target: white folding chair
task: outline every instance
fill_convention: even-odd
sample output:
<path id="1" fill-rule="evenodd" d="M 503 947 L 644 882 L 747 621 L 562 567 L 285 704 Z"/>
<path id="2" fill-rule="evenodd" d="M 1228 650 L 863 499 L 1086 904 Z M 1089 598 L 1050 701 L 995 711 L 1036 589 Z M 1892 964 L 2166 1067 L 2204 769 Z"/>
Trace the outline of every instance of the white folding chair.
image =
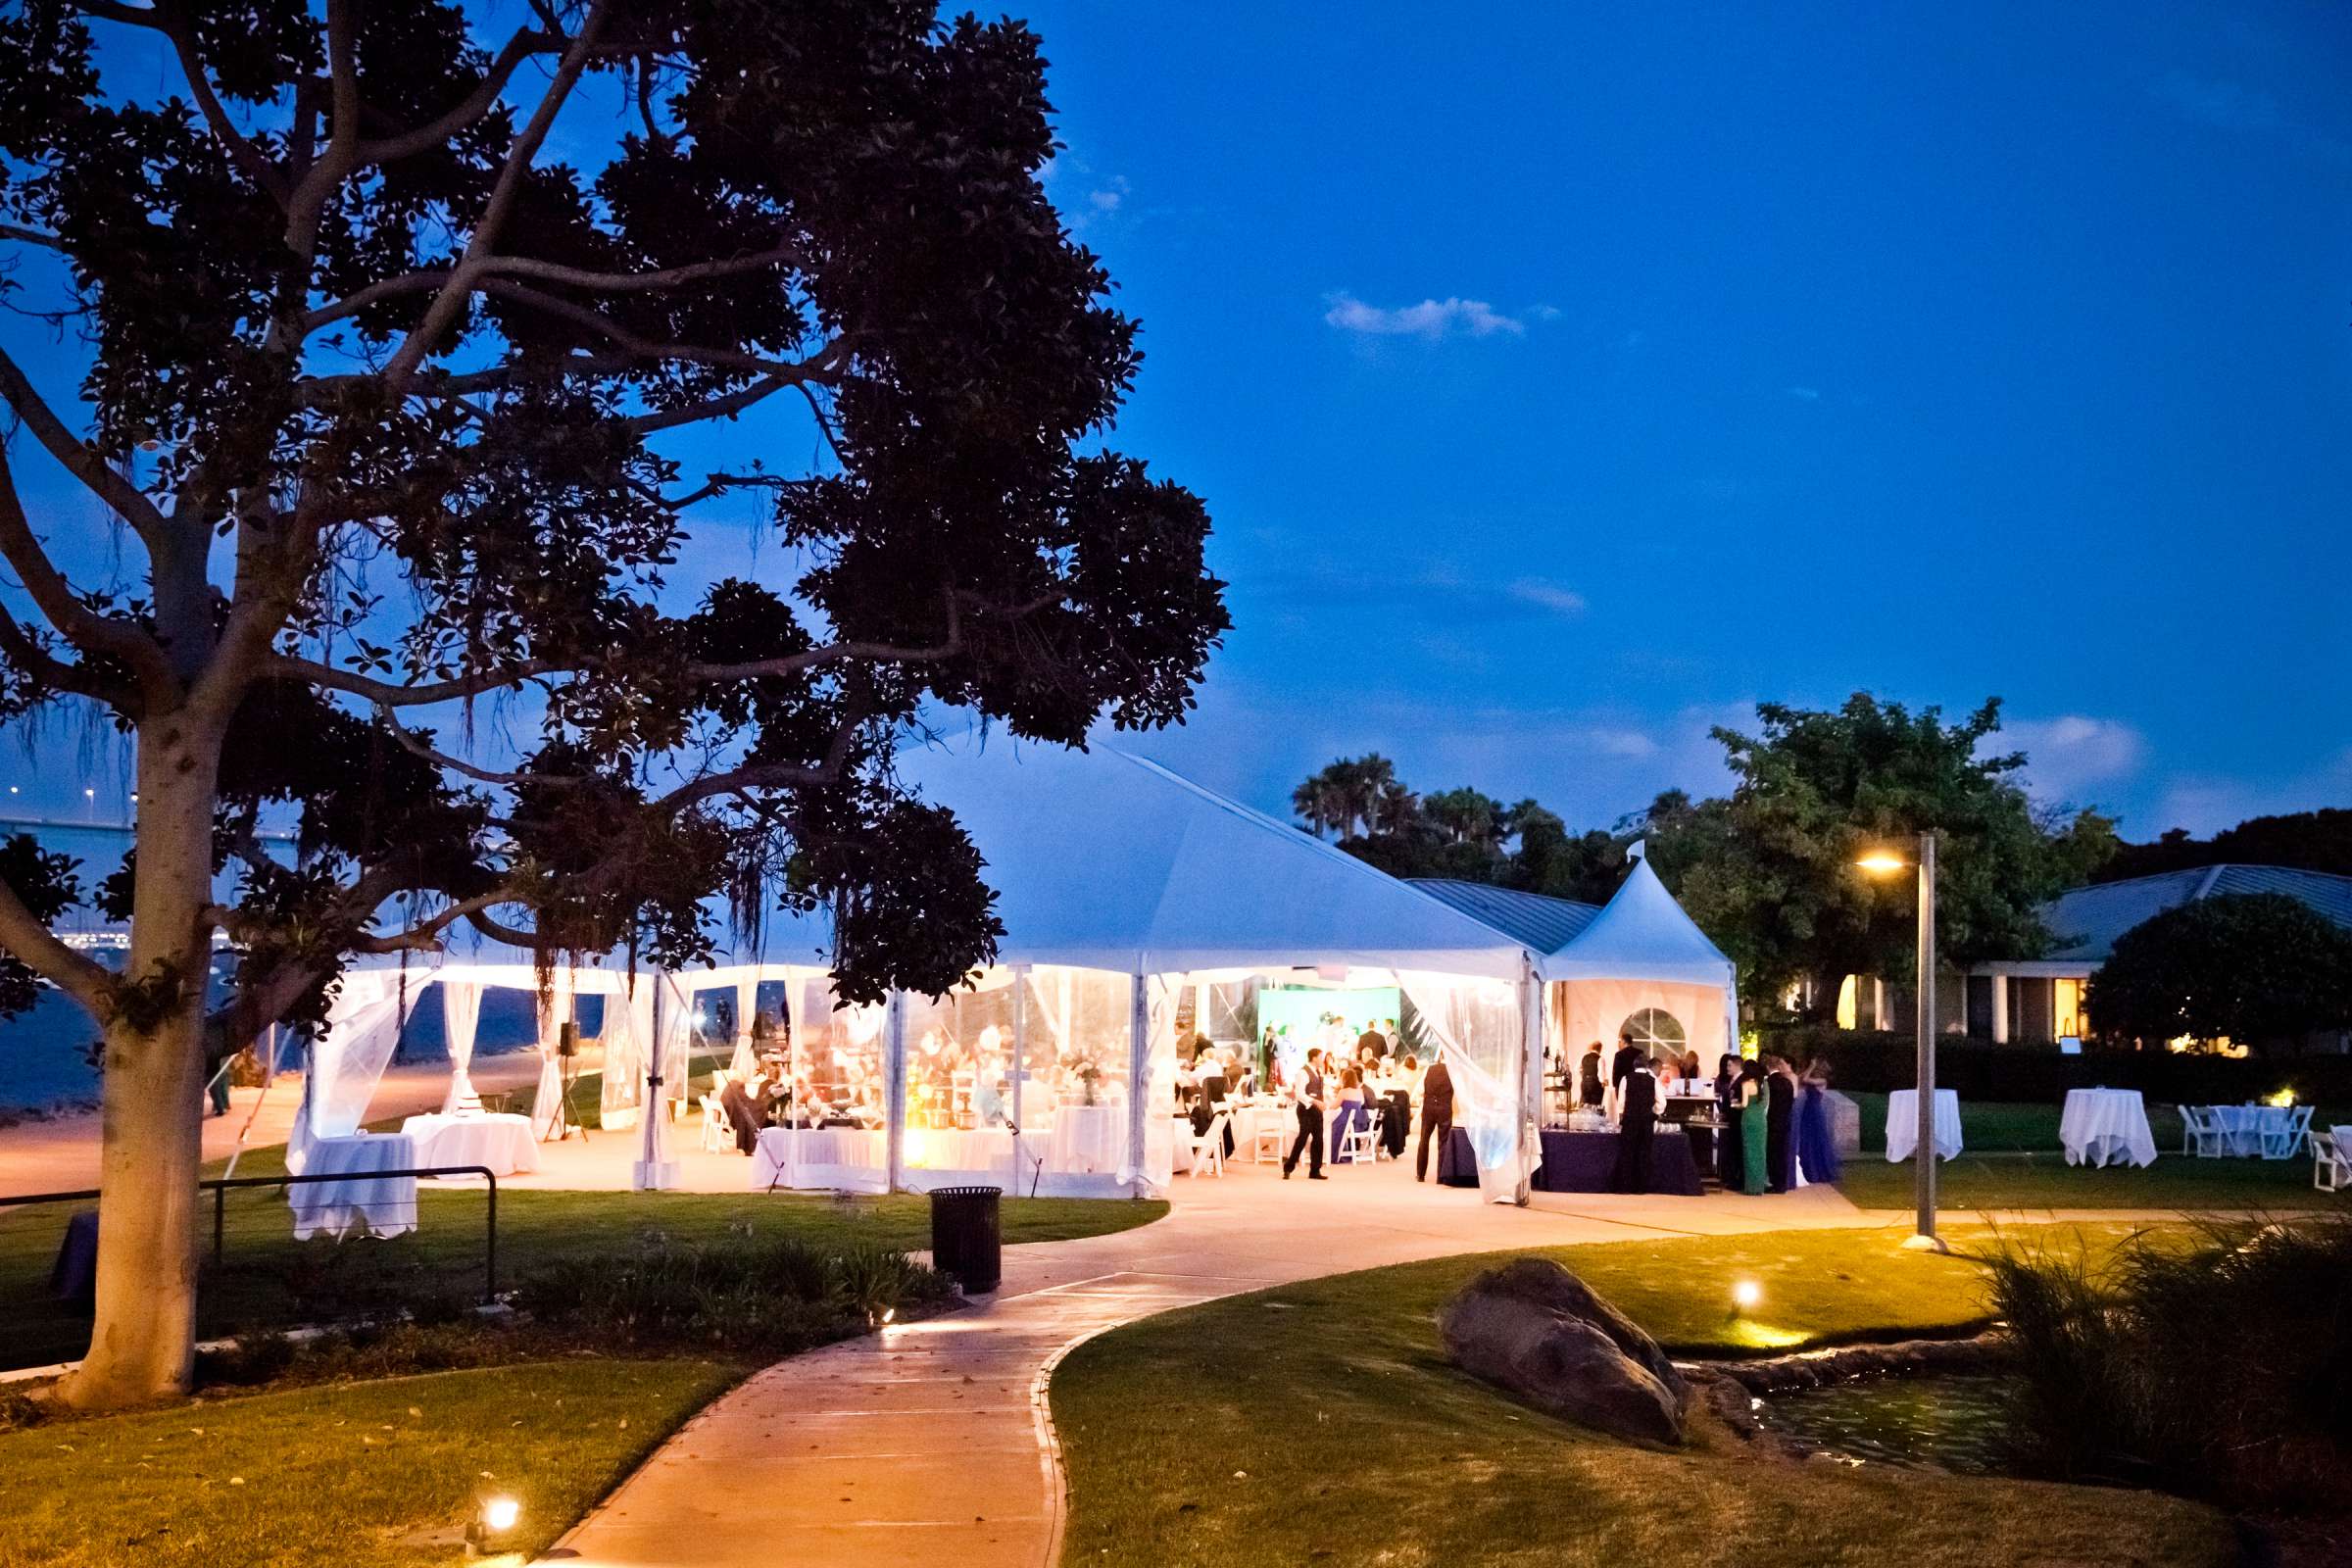
<path id="1" fill-rule="evenodd" d="M 1211 1117 L 1204 1132 L 1186 1135 L 1191 1154 L 1190 1173 L 1197 1177 L 1206 1172 L 1221 1178 L 1224 1170 L 1224 1144 L 1229 1121 L 1228 1113 L 1220 1111 Z"/>
<path id="2" fill-rule="evenodd" d="M 1284 1117 L 1279 1106 L 1261 1106 L 1256 1113 L 1251 1140 L 1250 1157 L 1253 1164 L 1270 1159 L 1279 1162 L 1285 1154 Z"/>
<path id="3" fill-rule="evenodd" d="M 2266 1125 L 2261 1138 L 2261 1154 L 2264 1159 L 2280 1160 L 2292 1158 L 2302 1152 L 2307 1142 L 2313 1110 L 2311 1106 L 2295 1106 L 2287 1116 Z"/>
<path id="4" fill-rule="evenodd" d="M 723 1152 L 734 1146 L 734 1130 L 724 1108 L 715 1096 L 706 1094 L 701 1100 L 704 1115 L 702 1146 L 705 1152 Z"/>
<path id="5" fill-rule="evenodd" d="M 2315 1159 L 2314 1185 L 2318 1191 L 2333 1193 L 2352 1187 L 2352 1126 L 2334 1126 L 2327 1138 L 2311 1135 L 2311 1145 Z"/>
<path id="6" fill-rule="evenodd" d="M 2227 1136 L 2220 1124 L 2220 1118 L 2215 1107 L 2181 1104 L 2180 1108 L 2183 1129 L 2182 1154 L 2200 1157 L 2213 1157 L 2226 1152 Z"/>
<path id="7" fill-rule="evenodd" d="M 1378 1111 L 1367 1108 L 1366 1113 L 1353 1121 L 1337 1153 L 1338 1161 L 1349 1163 L 1368 1163 L 1375 1159 Z"/>

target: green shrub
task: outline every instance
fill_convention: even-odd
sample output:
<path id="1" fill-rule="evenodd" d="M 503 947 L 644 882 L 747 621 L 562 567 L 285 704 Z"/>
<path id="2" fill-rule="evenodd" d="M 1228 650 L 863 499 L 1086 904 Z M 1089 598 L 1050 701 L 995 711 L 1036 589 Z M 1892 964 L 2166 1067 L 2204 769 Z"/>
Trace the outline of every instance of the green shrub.
<path id="1" fill-rule="evenodd" d="M 593 1333 L 600 1343 L 638 1348 L 661 1346 L 783 1354 L 864 1331 L 888 1313 L 943 1299 L 950 1292 L 945 1277 L 886 1249 L 858 1244 L 841 1251 L 822 1250 L 795 1238 L 736 1239 L 711 1247 L 680 1247 L 659 1241 L 631 1258 L 568 1258 L 538 1268 L 520 1280 L 514 1304 L 540 1323 Z"/>
<path id="2" fill-rule="evenodd" d="M 2214 1228 L 2188 1246 L 2138 1238 L 2094 1271 L 2080 1254 L 2007 1247 L 1988 1258 L 1993 1303 L 2016 1339 L 2021 1388 L 2016 1435 L 2030 1466 L 2054 1478 L 2153 1484 L 2234 1507 L 2352 1509 L 2352 1222 L 2331 1218 L 2261 1227 Z"/>
<path id="3" fill-rule="evenodd" d="M 1936 1044 L 1938 1085 L 1957 1090 L 1963 1101 L 2058 1103 L 2072 1088 L 2099 1086 L 2140 1090 L 2150 1102 L 2166 1103 L 2237 1103 L 2289 1088 L 2305 1103 L 2342 1104 L 2352 1101 L 2352 1056 L 2229 1057 L 2212 1054 L 2100 1050 L 2088 1045 L 2081 1054 L 2066 1055 L 2050 1043 L 1996 1045 L 1949 1036 Z M 1761 1049 L 1801 1064 L 1818 1057 L 1830 1063 L 1837 1088 L 1854 1092 L 1881 1092 L 1912 1086 L 1916 1080 L 1916 1047 L 1913 1035 L 1796 1026 L 1761 1031 Z"/>

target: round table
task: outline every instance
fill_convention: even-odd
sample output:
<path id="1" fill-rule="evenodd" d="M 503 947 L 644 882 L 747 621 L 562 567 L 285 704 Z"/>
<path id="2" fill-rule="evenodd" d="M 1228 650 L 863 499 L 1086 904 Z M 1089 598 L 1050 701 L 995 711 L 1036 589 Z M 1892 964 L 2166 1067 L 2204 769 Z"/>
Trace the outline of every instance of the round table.
<path id="1" fill-rule="evenodd" d="M 406 1135 L 361 1134 L 313 1140 L 301 1175 L 308 1179 L 288 1183 L 285 1189 L 294 1219 L 295 1240 L 307 1240 L 320 1231 L 339 1240 L 355 1227 L 379 1238 L 399 1237 L 417 1228 L 415 1175 L 391 1176 L 387 1172 L 412 1171 L 417 1167 L 416 1144 Z"/>
<path id="2" fill-rule="evenodd" d="M 2065 1100 L 2060 1130 L 2061 1143 L 2069 1165 L 2086 1163 L 2102 1166 L 2122 1159 L 2139 1167 L 2153 1163 L 2157 1152 L 2140 1091 L 2098 1087 L 2070 1090 Z"/>
<path id="3" fill-rule="evenodd" d="M 1887 1161 L 1896 1163 L 1913 1155 L 1917 1142 L 1918 1118 L 1916 1088 L 1891 1091 L 1888 1097 L 1886 1146 Z M 1934 1134 L 1936 1157 L 1947 1162 L 1961 1152 L 1964 1147 L 1957 1091 L 1940 1087 L 1935 1092 Z"/>

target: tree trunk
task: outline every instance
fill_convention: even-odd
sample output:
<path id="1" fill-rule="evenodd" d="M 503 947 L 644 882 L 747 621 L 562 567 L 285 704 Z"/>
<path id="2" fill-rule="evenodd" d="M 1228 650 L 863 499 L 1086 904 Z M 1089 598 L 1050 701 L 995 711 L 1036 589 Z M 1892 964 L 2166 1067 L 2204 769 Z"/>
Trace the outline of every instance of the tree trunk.
<path id="1" fill-rule="evenodd" d="M 197 1224 L 206 983 L 211 956 L 212 827 L 219 742 L 175 717 L 143 727 L 138 760 L 137 864 L 126 982 L 142 986 L 104 1027 L 103 1146 L 94 1324 L 87 1357 L 59 1391 L 62 1401 L 79 1409 L 122 1409 L 185 1395 L 192 1374 L 198 1260 Z"/>

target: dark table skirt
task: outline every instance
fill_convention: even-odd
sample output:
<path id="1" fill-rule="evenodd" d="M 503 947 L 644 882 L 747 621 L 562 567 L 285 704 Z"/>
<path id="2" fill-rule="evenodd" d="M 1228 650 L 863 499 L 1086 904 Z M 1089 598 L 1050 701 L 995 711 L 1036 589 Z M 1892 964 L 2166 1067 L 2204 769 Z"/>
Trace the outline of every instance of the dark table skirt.
<path id="1" fill-rule="evenodd" d="M 1541 1134 L 1543 1158 L 1531 1184 L 1536 1191 L 1598 1193 L 1611 1191 L 1619 1142 L 1618 1134 L 1545 1130 Z M 1660 1123 L 1652 1138 L 1648 1192 L 1684 1196 L 1700 1196 L 1703 1190 L 1690 1143 L 1679 1127 Z M 1475 1158 L 1467 1130 L 1455 1127 L 1440 1160 L 1439 1180 L 1447 1185 L 1473 1187 L 1477 1185 Z"/>

